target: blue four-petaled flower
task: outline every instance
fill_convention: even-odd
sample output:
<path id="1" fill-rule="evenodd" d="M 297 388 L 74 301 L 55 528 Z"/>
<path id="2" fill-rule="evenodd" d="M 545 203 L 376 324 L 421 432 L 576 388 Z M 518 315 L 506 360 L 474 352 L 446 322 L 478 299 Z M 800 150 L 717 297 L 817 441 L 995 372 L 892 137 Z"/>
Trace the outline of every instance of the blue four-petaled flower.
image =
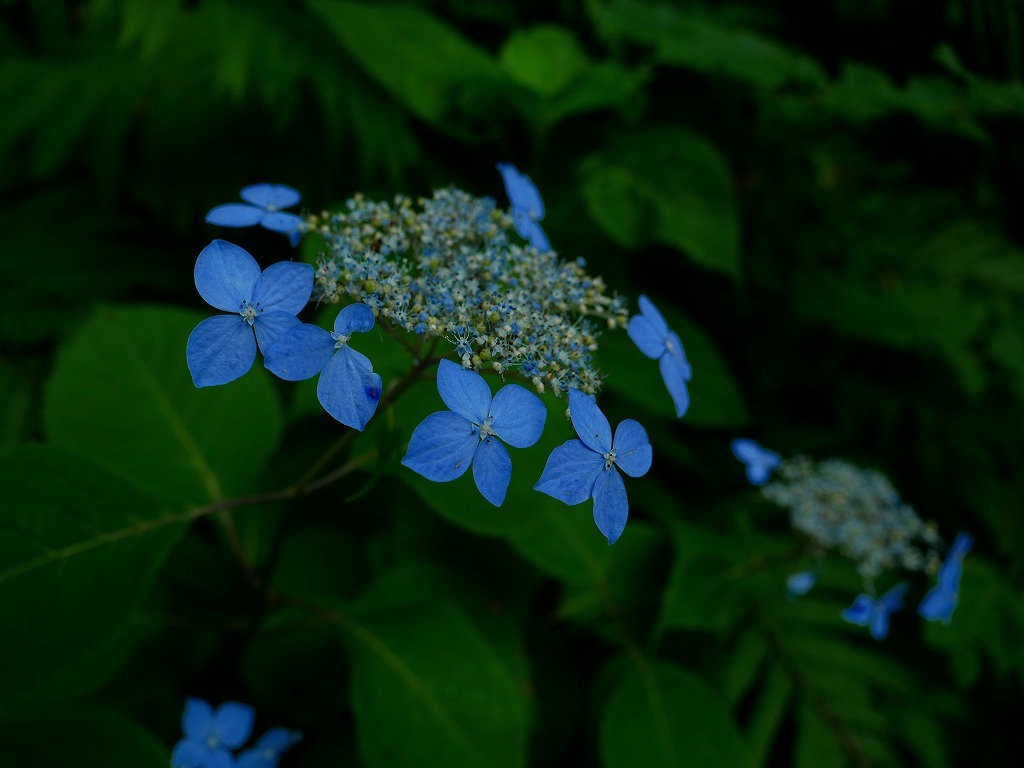
<path id="1" fill-rule="evenodd" d="M 688 409 L 690 401 L 687 385 L 692 376 L 692 370 L 678 335 L 670 329 L 664 318 L 655 306 L 644 294 L 639 299 L 640 314 L 630 318 L 627 328 L 627 334 L 645 356 L 658 360 L 663 381 L 674 403 L 677 417 L 682 417 Z"/>
<path id="2" fill-rule="evenodd" d="M 199 387 L 224 384 L 244 375 L 251 367 L 258 348 L 265 354 L 282 333 L 298 323 L 297 314 L 308 302 L 313 289 L 313 267 L 309 264 L 281 262 L 272 265 L 262 272 L 254 258 L 244 249 L 222 240 L 215 240 L 200 253 L 195 266 L 195 284 L 201 296 L 213 307 L 233 314 L 214 316 L 203 321 L 190 333 L 186 348 L 187 363 L 195 385 Z"/>
<path id="3" fill-rule="evenodd" d="M 171 757 L 171 768 L 234 768 L 235 764 L 231 750 L 239 748 L 249 737 L 253 726 L 254 713 L 252 707 L 236 702 L 226 702 L 214 710 L 205 700 L 188 698 L 182 718 L 183 737 L 174 747 Z"/>
<path id="4" fill-rule="evenodd" d="M 320 374 L 317 386 L 318 399 L 328 413 L 340 422 L 361 431 L 373 415 L 381 395 L 382 379 L 373 370 L 372 364 L 367 357 L 349 346 L 350 337 L 357 332 L 367 332 L 373 328 L 375 320 L 372 310 L 366 304 L 358 303 L 344 307 L 337 315 L 332 333 L 312 324 L 297 324 L 283 334 L 265 354 L 265 366 L 281 378 L 291 381 L 304 380 Z"/>
<path id="5" fill-rule="evenodd" d="M 919 614 L 928 621 L 940 621 L 944 624 L 949 624 L 959 601 L 959 589 L 964 557 L 973 545 L 973 537 L 965 532 L 960 532 L 954 541 L 937 575 L 937 585 L 927 592 L 918 607 Z"/>
<path id="6" fill-rule="evenodd" d="M 846 621 L 859 626 L 868 626 L 871 636 L 878 641 L 887 637 L 889 631 L 890 615 L 903 608 L 903 598 L 908 588 L 908 583 L 900 582 L 879 598 L 874 598 L 867 594 L 862 593 L 856 597 L 854 603 L 842 613 L 842 618 Z"/>
<path id="7" fill-rule="evenodd" d="M 649 471 L 652 461 L 652 451 L 646 431 L 638 422 L 628 419 L 619 423 L 613 437 L 609 422 L 591 397 L 574 389 L 569 389 L 569 409 L 571 420 L 579 439 L 569 440 L 553 450 L 548 458 L 541 477 L 535 485 L 535 489 L 572 506 L 593 497 L 593 512 L 596 525 L 612 545 L 621 536 L 627 521 L 628 505 L 624 482 L 616 467 L 632 477 L 641 477 Z"/>
<path id="8" fill-rule="evenodd" d="M 284 728 L 272 728 L 261 737 L 254 746 L 239 754 L 236 768 L 277 768 L 281 755 L 302 739 L 302 733 Z"/>
<path id="9" fill-rule="evenodd" d="M 545 217 L 545 208 L 539 192 L 529 176 L 522 173 L 511 163 L 497 163 L 497 167 L 502 177 L 506 192 L 512 208 L 514 226 L 518 234 L 525 239 L 539 252 L 546 252 L 550 250 L 550 243 L 539 222 Z"/>
<path id="10" fill-rule="evenodd" d="M 771 473 L 781 465 L 782 459 L 781 455 L 774 451 L 765 448 L 755 441 L 747 438 L 736 438 L 731 443 L 731 449 L 734 456 L 745 465 L 745 471 L 747 479 L 752 485 L 757 486 L 765 484 L 770 477 Z"/>
<path id="11" fill-rule="evenodd" d="M 437 374 L 437 387 L 442 400 L 450 410 L 432 413 L 414 429 L 402 464 L 428 479 L 437 482 L 451 481 L 461 476 L 472 466 L 475 484 L 483 496 L 497 507 L 504 501 L 511 478 L 511 459 L 507 450 L 497 438 L 516 448 L 524 448 L 534 445 L 542 434 L 547 414 L 542 402 L 536 395 L 516 384 L 505 385 L 492 397 L 490 389 L 481 375 L 447 360 L 441 360 Z"/>
<path id="12" fill-rule="evenodd" d="M 217 206 L 210 210 L 205 218 L 206 222 L 216 225 L 231 227 L 245 227 L 260 225 L 267 229 L 288 235 L 292 246 L 296 245 L 300 238 L 302 218 L 298 215 L 281 210 L 296 205 L 301 199 L 300 193 L 293 188 L 282 184 L 259 183 L 242 188 L 240 195 L 246 203 L 230 203 Z"/>

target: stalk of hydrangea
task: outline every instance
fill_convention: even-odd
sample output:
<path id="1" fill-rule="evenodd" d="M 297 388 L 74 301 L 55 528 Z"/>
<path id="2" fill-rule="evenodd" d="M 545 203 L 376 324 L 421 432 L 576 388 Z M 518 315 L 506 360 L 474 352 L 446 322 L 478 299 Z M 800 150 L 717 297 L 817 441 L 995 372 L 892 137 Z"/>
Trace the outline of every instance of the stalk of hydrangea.
<path id="1" fill-rule="evenodd" d="M 381 377 L 373 371 L 372 364 L 367 357 L 349 346 L 350 337 L 357 332 L 366 332 L 372 329 L 375 321 L 373 312 L 367 305 L 359 303 L 344 307 L 335 319 L 334 330 L 330 332 L 311 324 L 296 325 L 283 334 L 265 354 L 265 366 L 281 378 L 291 381 L 304 380 L 320 374 L 317 386 L 318 399 L 328 413 L 341 423 L 361 431 L 373 416 L 381 395 L 382 385 Z"/>
<path id="2" fill-rule="evenodd" d="M 512 163 L 497 163 L 497 167 L 502 177 L 508 199 L 512 207 L 514 225 L 518 234 L 525 239 L 539 252 L 550 251 L 550 243 L 539 222 L 546 216 L 543 201 L 537 188 L 529 177 L 518 170 Z"/>
<path id="3" fill-rule="evenodd" d="M 643 354 L 658 361 L 662 378 L 675 406 L 677 418 L 683 416 L 689 408 L 690 399 L 686 383 L 692 378 L 692 370 L 678 335 L 671 330 L 661 314 L 655 306 L 644 294 L 639 297 L 640 314 L 630 318 L 627 328 L 627 332 L 630 338 Z"/>
<path id="4" fill-rule="evenodd" d="M 579 436 L 579 440 L 570 440 L 553 450 L 547 461 L 541 477 L 535 485 L 535 489 L 569 505 L 575 505 L 593 497 L 593 513 L 596 526 L 607 537 L 609 545 L 614 544 L 622 534 L 628 518 L 628 502 L 624 483 L 616 467 L 632 477 L 641 477 L 649 471 L 652 461 L 652 450 L 645 430 L 638 422 L 628 419 L 619 423 L 613 438 L 609 422 L 592 398 L 574 389 L 569 390 L 569 411 L 573 426 Z"/>
<path id="5" fill-rule="evenodd" d="M 313 269 L 311 265 L 292 262 L 278 262 L 262 272 L 256 260 L 244 249 L 223 240 L 214 240 L 199 254 L 194 273 L 196 287 L 203 299 L 213 307 L 234 314 L 214 316 L 203 321 L 190 333 L 186 347 L 186 360 L 195 385 L 200 387 L 224 384 L 242 376 L 252 367 L 258 347 L 264 354 L 281 334 L 299 322 L 296 316 L 309 300 L 313 286 Z"/>
<path id="6" fill-rule="evenodd" d="M 432 413 L 414 429 L 402 464 L 428 479 L 437 482 L 448 482 L 460 477 L 472 466 L 475 484 L 483 496 L 496 507 L 503 503 L 511 480 L 512 466 L 509 453 L 497 438 L 516 448 L 533 446 L 540 439 L 546 419 L 546 410 L 538 397 L 519 385 L 507 384 L 492 397 L 489 387 L 480 374 L 463 368 L 449 360 L 442 360 L 438 366 L 437 385 L 442 401 L 451 410 Z"/>
<path id="7" fill-rule="evenodd" d="M 300 193 L 294 188 L 281 184 L 260 183 L 244 187 L 239 194 L 246 203 L 231 203 L 219 205 L 210 210 L 206 216 L 205 221 L 214 225 L 232 227 L 248 227 L 258 225 L 270 230 L 288 235 L 292 246 L 296 245 L 300 238 L 303 221 L 300 216 L 281 210 L 296 205 L 301 199 Z"/>

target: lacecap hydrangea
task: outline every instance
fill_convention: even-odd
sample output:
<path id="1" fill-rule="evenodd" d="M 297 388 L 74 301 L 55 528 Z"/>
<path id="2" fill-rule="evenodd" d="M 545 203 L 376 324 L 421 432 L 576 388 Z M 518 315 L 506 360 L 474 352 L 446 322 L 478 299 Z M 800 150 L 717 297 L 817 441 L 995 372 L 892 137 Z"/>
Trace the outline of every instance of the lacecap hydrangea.
<path id="1" fill-rule="evenodd" d="M 570 505 L 593 499 L 594 520 L 611 545 L 623 534 L 629 507 L 620 471 L 634 478 L 647 474 L 654 454 L 643 427 L 632 418 L 621 422 L 614 435 L 595 401 L 603 380 L 594 358 L 602 332 L 627 330 L 642 354 L 655 360 L 679 417 L 687 411 L 691 370 L 681 343 L 650 299 L 640 297 L 640 313 L 630 317 L 628 302 L 587 271 L 583 258 L 564 260 L 553 250 L 540 222 L 546 210 L 533 180 L 508 163 L 498 164 L 511 208 L 499 209 L 493 199 L 446 187 L 418 200 L 400 195 L 385 203 L 354 195 L 340 210 L 298 214 L 279 210 L 299 204 L 299 192 L 283 184 L 255 184 L 242 189 L 243 203 L 220 204 L 206 216 L 209 223 L 234 227 L 261 225 L 295 240 L 312 233 L 325 243 L 314 266 L 289 259 L 261 270 L 255 259 L 239 247 L 218 239 L 204 250 L 196 264 L 196 286 L 206 301 L 227 314 L 200 323 L 188 341 L 185 358 L 197 386 L 223 385 L 245 374 L 260 351 L 267 370 L 291 382 L 318 376 L 317 395 L 325 410 L 340 423 L 360 431 L 418 379 L 436 376 L 439 397 L 448 410 L 426 414 L 419 426 L 409 425 L 404 467 L 436 482 L 454 481 L 470 470 L 481 495 L 495 506 L 503 504 L 513 471 L 513 458 L 507 449 L 530 450 L 547 426 L 540 396 L 565 398 L 577 436 L 550 454 L 542 476 L 533 479 L 536 489 Z M 359 351 L 360 335 L 378 327 L 411 352 L 411 370 L 400 380 L 384 382 L 368 356 Z M 297 318 L 304 307 L 340 305 L 330 331 Z M 505 383 L 494 393 L 483 374 Z"/>
<path id="2" fill-rule="evenodd" d="M 763 496 L 789 511 L 789 522 L 805 544 L 809 558 L 819 561 L 828 553 L 835 553 L 853 562 L 864 583 L 864 590 L 842 614 L 845 621 L 867 627 L 874 638 L 883 639 L 889 632 L 889 616 L 903 608 L 910 584 L 897 579 L 918 576 L 938 579 L 919 604 L 918 612 L 925 620 L 949 623 L 958 600 L 962 560 L 974 541 L 968 533 L 960 533 L 943 558 L 943 545 L 936 523 L 922 519 L 912 506 L 903 501 L 887 477 L 876 470 L 862 468 L 838 458 L 817 462 L 806 456 L 787 458 L 747 438 L 733 440 L 732 453 L 743 463 L 749 483 L 759 487 Z M 814 585 L 817 576 L 812 569 L 794 573 L 787 581 L 786 593 L 792 598 L 807 593 Z M 878 583 L 896 581 L 885 593 L 878 595 Z"/>

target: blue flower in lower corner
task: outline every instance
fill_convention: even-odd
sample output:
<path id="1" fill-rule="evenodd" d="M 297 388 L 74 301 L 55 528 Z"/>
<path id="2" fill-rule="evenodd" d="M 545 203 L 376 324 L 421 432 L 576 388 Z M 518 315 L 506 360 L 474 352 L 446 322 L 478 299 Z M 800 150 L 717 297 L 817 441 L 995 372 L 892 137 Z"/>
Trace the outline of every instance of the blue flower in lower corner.
<path id="1" fill-rule="evenodd" d="M 569 410 L 573 425 L 580 439 L 567 441 L 552 451 L 535 489 L 569 505 L 575 505 L 593 497 L 593 512 L 596 525 L 611 545 L 620 537 L 628 520 L 628 503 L 624 482 L 616 467 L 632 477 L 640 477 L 648 472 L 652 463 L 652 451 L 646 431 L 638 422 L 628 419 L 619 423 L 613 438 L 609 422 L 592 398 L 574 389 L 569 389 Z"/>
<path id="2" fill-rule="evenodd" d="M 959 601 L 959 589 L 964 557 L 973 545 L 973 537 L 965 532 L 959 532 L 937 575 L 937 585 L 927 592 L 918 607 L 918 613 L 927 621 L 940 621 L 944 624 L 949 624 Z"/>
<path id="3" fill-rule="evenodd" d="M 182 719 L 183 737 L 175 746 L 171 756 L 171 768 L 234 768 L 235 764 L 231 751 L 241 746 L 250 737 L 254 715 L 252 707 L 236 702 L 226 702 L 215 710 L 205 701 L 190 697 L 186 702 Z"/>
<path id="4" fill-rule="evenodd" d="M 308 302 L 313 289 L 313 266 L 289 261 L 276 263 L 261 272 L 259 265 L 247 251 L 224 240 L 215 240 L 198 255 L 194 274 L 196 287 L 205 301 L 213 307 L 232 314 L 215 316 L 202 321 L 189 336 L 186 349 L 187 363 L 195 385 L 200 387 L 224 384 L 242 376 L 252 367 L 258 347 L 264 354 L 282 333 L 298 323 L 297 314 Z"/>
<path id="5" fill-rule="evenodd" d="M 472 465 L 475 484 L 483 496 L 497 507 L 504 501 L 511 478 L 511 459 L 505 447 L 497 438 L 516 448 L 525 448 L 534 445 L 542 434 L 547 414 L 542 402 L 535 394 L 516 384 L 505 385 L 493 397 L 483 377 L 448 360 L 441 360 L 437 375 L 437 387 L 443 402 L 451 410 L 432 413 L 414 429 L 402 464 L 428 479 L 437 482 L 446 482 L 461 477 Z"/>
<path id="6" fill-rule="evenodd" d="M 529 176 L 522 173 L 511 163 L 498 163 L 497 167 L 502 177 L 508 199 L 512 207 L 514 225 L 518 234 L 529 242 L 540 253 L 550 251 L 550 243 L 539 222 L 545 217 L 545 208 L 539 192 Z"/>
<path id="7" fill-rule="evenodd" d="M 736 438 L 731 443 L 731 449 L 734 456 L 745 465 L 746 476 L 751 485 L 758 486 L 765 484 L 770 477 L 771 473 L 781 465 L 782 461 L 781 455 L 763 447 L 754 440 L 746 438 Z"/>
<path id="8" fill-rule="evenodd" d="M 877 599 L 863 593 L 857 596 L 851 607 L 843 611 L 842 617 L 845 621 L 860 626 L 868 626 L 872 637 L 877 640 L 881 640 L 887 637 L 889 630 L 889 615 L 903 608 L 903 598 L 909 586 L 906 582 L 901 582 Z"/>
<path id="9" fill-rule="evenodd" d="M 653 303 L 646 296 L 642 295 L 638 298 L 641 314 L 630 318 L 627 328 L 627 334 L 644 355 L 658 360 L 663 381 L 673 401 L 677 417 L 682 417 L 688 409 L 690 401 L 687 385 L 692 376 L 692 370 L 678 335 L 669 328 L 667 323 Z"/>
<path id="10" fill-rule="evenodd" d="M 260 225 L 269 230 L 288 235 L 292 246 L 298 244 L 303 219 L 298 215 L 280 210 L 296 205 L 301 199 L 300 193 L 293 188 L 282 184 L 259 183 L 247 186 L 241 190 L 240 196 L 247 203 L 232 203 L 216 206 L 208 212 L 205 221 L 214 225 L 232 227 L 245 227 Z"/>
<path id="11" fill-rule="evenodd" d="M 362 431 L 373 416 L 381 395 L 382 383 L 381 377 L 373 371 L 372 364 L 366 356 L 350 347 L 348 343 L 353 333 L 370 331 L 376 322 L 372 311 L 366 304 L 358 303 L 344 307 L 339 313 L 334 324 L 334 331 L 330 332 L 311 324 L 296 325 L 283 334 L 265 354 L 265 366 L 281 378 L 291 381 L 305 380 L 321 373 L 317 386 L 318 399 L 328 413 L 341 423 Z"/>
<path id="12" fill-rule="evenodd" d="M 261 737 L 254 746 L 239 754 L 236 768 L 277 768 L 281 755 L 303 738 L 301 732 L 293 731 L 283 728 L 272 728 Z"/>

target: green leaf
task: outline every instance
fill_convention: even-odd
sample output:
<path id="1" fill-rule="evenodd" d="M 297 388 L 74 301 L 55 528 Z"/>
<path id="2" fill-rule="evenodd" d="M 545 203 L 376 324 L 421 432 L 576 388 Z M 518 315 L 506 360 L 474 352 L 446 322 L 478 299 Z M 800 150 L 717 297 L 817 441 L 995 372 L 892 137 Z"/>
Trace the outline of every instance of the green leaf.
<path id="1" fill-rule="evenodd" d="M 419 8 L 394 4 L 378 5 L 327 0 L 311 0 L 309 6 L 313 13 L 320 16 L 341 43 L 366 71 L 411 111 L 436 127 L 470 139 L 474 137 L 474 130 L 483 128 L 488 118 L 493 119 L 493 110 L 501 105 L 504 80 L 490 55 L 431 14 Z M 475 117 L 475 122 L 467 123 L 466 117 Z"/>
<path id="2" fill-rule="evenodd" d="M 669 768 L 699 766 L 703 768 L 741 768 L 750 764 L 744 739 L 733 719 L 726 701 L 704 681 L 681 667 L 665 662 L 648 660 L 637 655 L 625 669 L 606 704 L 601 718 L 600 745 L 601 764 L 607 768 L 629 768 L 642 765 L 652 768 Z"/>
<path id="3" fill-rule="evenodd" d="M 150 733 L 120 713 L 103 709 L 77 708 L 47 713 L 35 720 L 20 720 L 0 725 L 0 764 L 20 768 L 55 768 L 59 766 L 74 766 L 78 768 L 167 768 L 169 750 Z"/>
<path id="4" fill-rule="evenodd" d="M 602 153 L 590 157 L 582 164 L 583 194 L 592 217 L 610 237 L 624 247 L 633 250 L 651 242 L 663 243 L 682 251 L 697 264 L 735 278 L 740 272 L 739 223 L 731 172 L 727 162 L 709 141 L 678 126 L 663 125 L 644 129 L 624 138 Z"/>
<path id="5" fill-rule="evenodd" d="M 447 604 L 417 602 L 382 610 L 364 609 L 342 623 L 343 636 L 352 658 L 351 702 L 355 713 L 360 752 L 369 768 L 420 764 L 428 754 L 430 763 L 455 768 L 512 768 L 526 765 L 528 714 L 524 690 L 494 650 L 463 615 Z"/>
<path id="6" fill-rule="evenodd" d="M 541 96 L 551 97 L 564 89 L 589 66 L 589 61 L 578 40 L 571 30 L 553 24 L 545 24 L 516 32 L 507 39 L 499 55 L 499 63 L 511 79 Z"/>
<path id="7" fill-rule="evenodd" d="M 804 704 L 798 710 L 798 730 L 795 751 L 795 768 L 821 768 L 821 766 L 842 766 L 847 764 L 845 756 L 834 736 L 809 704 Z"/>
<path id="8" fill-rule="evenodd" d="M 184 518 L 171 515 L 168 502 L 87 460 L 52 447 L 27 446 L 15 449 L 0 458 L 0 487 L 5 488 L 5 500 L 0 512 L 0 615 L 6 628 L 0 635 L 0 657 L 18 661 L 0 666 L 0 697 L 15 698 L 45 684 L 65 666 L 70 666 L 109 642 L 117 642 L 117 634 L 140 604 L 166 556 L 184 529 Z"/>
<path id="9" fill-rule="evenodd" d="M 246 492 L 277 445 L 282 429 L 282 418 L 270 375 L 257 363 L 248 375 L 223 387 L 196 388 L 191 381 L 184 357 L 186 339 L 203 315 L 180 309 L 151 307 L 109 307 L 100 310 L 60 352 L 45 395 L 44 420 L 52 443 L 91 457 L 145 484 L 191 503 L 205 503 Z"/>
<path id="10" fill-rule="evenodd" d="M 669 325 L 680 337 L 693 372 L 692 379 L 687 385 L 692 405 L 682 419 L 685 423 L 703 427 L 738 428 L 749 423 L 749 416 L 743 395 L 727 365 L 710 338 L 699 328 L 670 304 L 660 300 L 656 303 Z M 646 358 L 624 332 L 607 332 L 600 337 L 598 355 L 602 372 L 606 374 L 604 385 L 607 389 L 645 408 L 654 415 L 674 421 L 676 417 L 673 402 L 665 387 L 657 361 Z"/>

